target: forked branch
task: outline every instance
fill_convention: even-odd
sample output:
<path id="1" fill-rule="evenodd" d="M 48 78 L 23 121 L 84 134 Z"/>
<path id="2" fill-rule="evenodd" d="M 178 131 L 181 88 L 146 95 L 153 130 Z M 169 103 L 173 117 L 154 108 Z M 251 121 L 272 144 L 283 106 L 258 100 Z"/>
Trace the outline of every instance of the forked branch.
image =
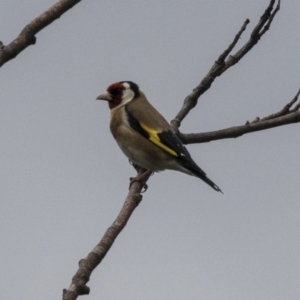
<path id="1" fill-rule="evenodd" d="M 248 41 L 233 55 L 228 56 L 237 43 L 247 26 L 250 21 L 247 19 L 235 37 L 233 41 L 223 53 L 219 57 L 207 74 L 202 80 L 198 86 L 194 88 L 192 93 L 185 98 L 183 105 L 181 109 L 176 116 L 171 122 L 171 125 L 174 131 L 177 132 L 180 126 L 182 121 L 188 114 L 197 104 L 199 97 L 210 88 L 215 79 L 222 74 L 228 69 L 237 63 L 254 47 L 269 28 L 276 14 L 280 8 L 280 0 L 278 0 L 276 8 L 273 11 L 275 0 L 271 0 L 267 8 L 257 24 L 253 30 Z"/>

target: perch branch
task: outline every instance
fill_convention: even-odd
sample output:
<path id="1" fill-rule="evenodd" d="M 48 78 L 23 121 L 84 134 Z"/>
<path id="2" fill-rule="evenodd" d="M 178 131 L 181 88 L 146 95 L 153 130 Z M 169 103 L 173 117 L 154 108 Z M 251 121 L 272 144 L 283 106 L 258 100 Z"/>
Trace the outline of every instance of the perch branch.
<path id="1" fill-rule="evenodd" d="M 140 182 L 134 182 L 131 187 L 121 210 L 119 214 L 111 226 L 107 230 L 101 240 L 87 256 L 87 257 L 79 261 L 79 268 L 76 273 L 72 278 L 72 282 L 68 289 L 63 289 L 63 300 L 75 300 L 80 295 L 85 295 L 89 294 L 90 288 L 86 285 L 89 280 L 92 272 L 101 262 L 111 247 L 115 240 L 119 234 L 123 229 L 127 223 L 131 215 L 141 201 L 142 197 L 141 193 L 143 186 Z M 143 173 L 146 170 L 140 169 L 139 174 Z M 147 179 L 148 180 L 150 174 Z"/>
<path id="2" fill-rule="evenodd" d="M 35 35 L 40 31 L 57 19 L 63 14 L 70 9 L 82 0 L 60 0 L 55 4 L 39 16 L 30 22 L 21 32 L 16 39 L 6 46 L 0 41 L 0 67 L 4 64 L 10 60 L 14 58 L 21 52 L 29 46 L 36 44 L 36 39 Z"/>

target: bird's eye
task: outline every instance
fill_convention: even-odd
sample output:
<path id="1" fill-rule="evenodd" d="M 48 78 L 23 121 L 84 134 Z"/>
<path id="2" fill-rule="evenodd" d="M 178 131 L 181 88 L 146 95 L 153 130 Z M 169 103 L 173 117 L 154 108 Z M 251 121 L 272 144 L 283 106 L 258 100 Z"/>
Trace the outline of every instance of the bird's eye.
<path id="1" fill-rule="evenodd" d="M 113 91 L 115 94 L 119 94 L 122 93 L 122 89 L 120 88 L 118 88 Z"/>

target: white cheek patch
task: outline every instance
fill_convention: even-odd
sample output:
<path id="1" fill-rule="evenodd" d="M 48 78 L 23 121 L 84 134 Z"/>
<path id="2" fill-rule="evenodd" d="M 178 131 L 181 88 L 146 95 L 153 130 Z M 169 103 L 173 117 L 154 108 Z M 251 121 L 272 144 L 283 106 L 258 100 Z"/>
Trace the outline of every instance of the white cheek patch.
<path id="1" fill-rule="evenodd" d="M 125 82 L 123 82 L 123 87 L 124 85 L 125 89 L 130 89 L 130 87 L 129 83 Z"/>
<path id="2" fill-rule="evenodd" d="M 125 83 L 124 84 L 125 90 L 123 91 L 122 102 L 123 105 L 126 104 L 133 99 L 135 94 L 134 93 L 130 88 L 129 84 Z"/>
<path id="3" fill-rule="evenodd" d="M 112 109 L 111 108 L 111 112 L 125 105 L 130 102 L 134 98 L 135 94 L 132 90 L 130 86 L 127 82 L 124 82 L 123 85 L 124 89 L 125 88 L 122 93 L 122 100 L 120 104 Z"/>

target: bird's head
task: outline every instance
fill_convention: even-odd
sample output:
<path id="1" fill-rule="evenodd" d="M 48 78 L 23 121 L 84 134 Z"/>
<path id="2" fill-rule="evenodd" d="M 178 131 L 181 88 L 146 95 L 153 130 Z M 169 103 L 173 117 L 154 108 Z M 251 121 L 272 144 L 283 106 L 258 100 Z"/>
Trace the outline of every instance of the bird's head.
<path id="1" fill-rule="evenodd" d="M 124 105 L 128 103 L 132 100 L 136 98 L 140 95 L 140 91 L 138 85 L 133 82 L 129 81 L 122 81 L 110 85 L 107 89 L 106 92 L 100 95 L 95 99 L 100 100 L 104 100 L 108 101 L 109 106 L 110 110 Z"/>

